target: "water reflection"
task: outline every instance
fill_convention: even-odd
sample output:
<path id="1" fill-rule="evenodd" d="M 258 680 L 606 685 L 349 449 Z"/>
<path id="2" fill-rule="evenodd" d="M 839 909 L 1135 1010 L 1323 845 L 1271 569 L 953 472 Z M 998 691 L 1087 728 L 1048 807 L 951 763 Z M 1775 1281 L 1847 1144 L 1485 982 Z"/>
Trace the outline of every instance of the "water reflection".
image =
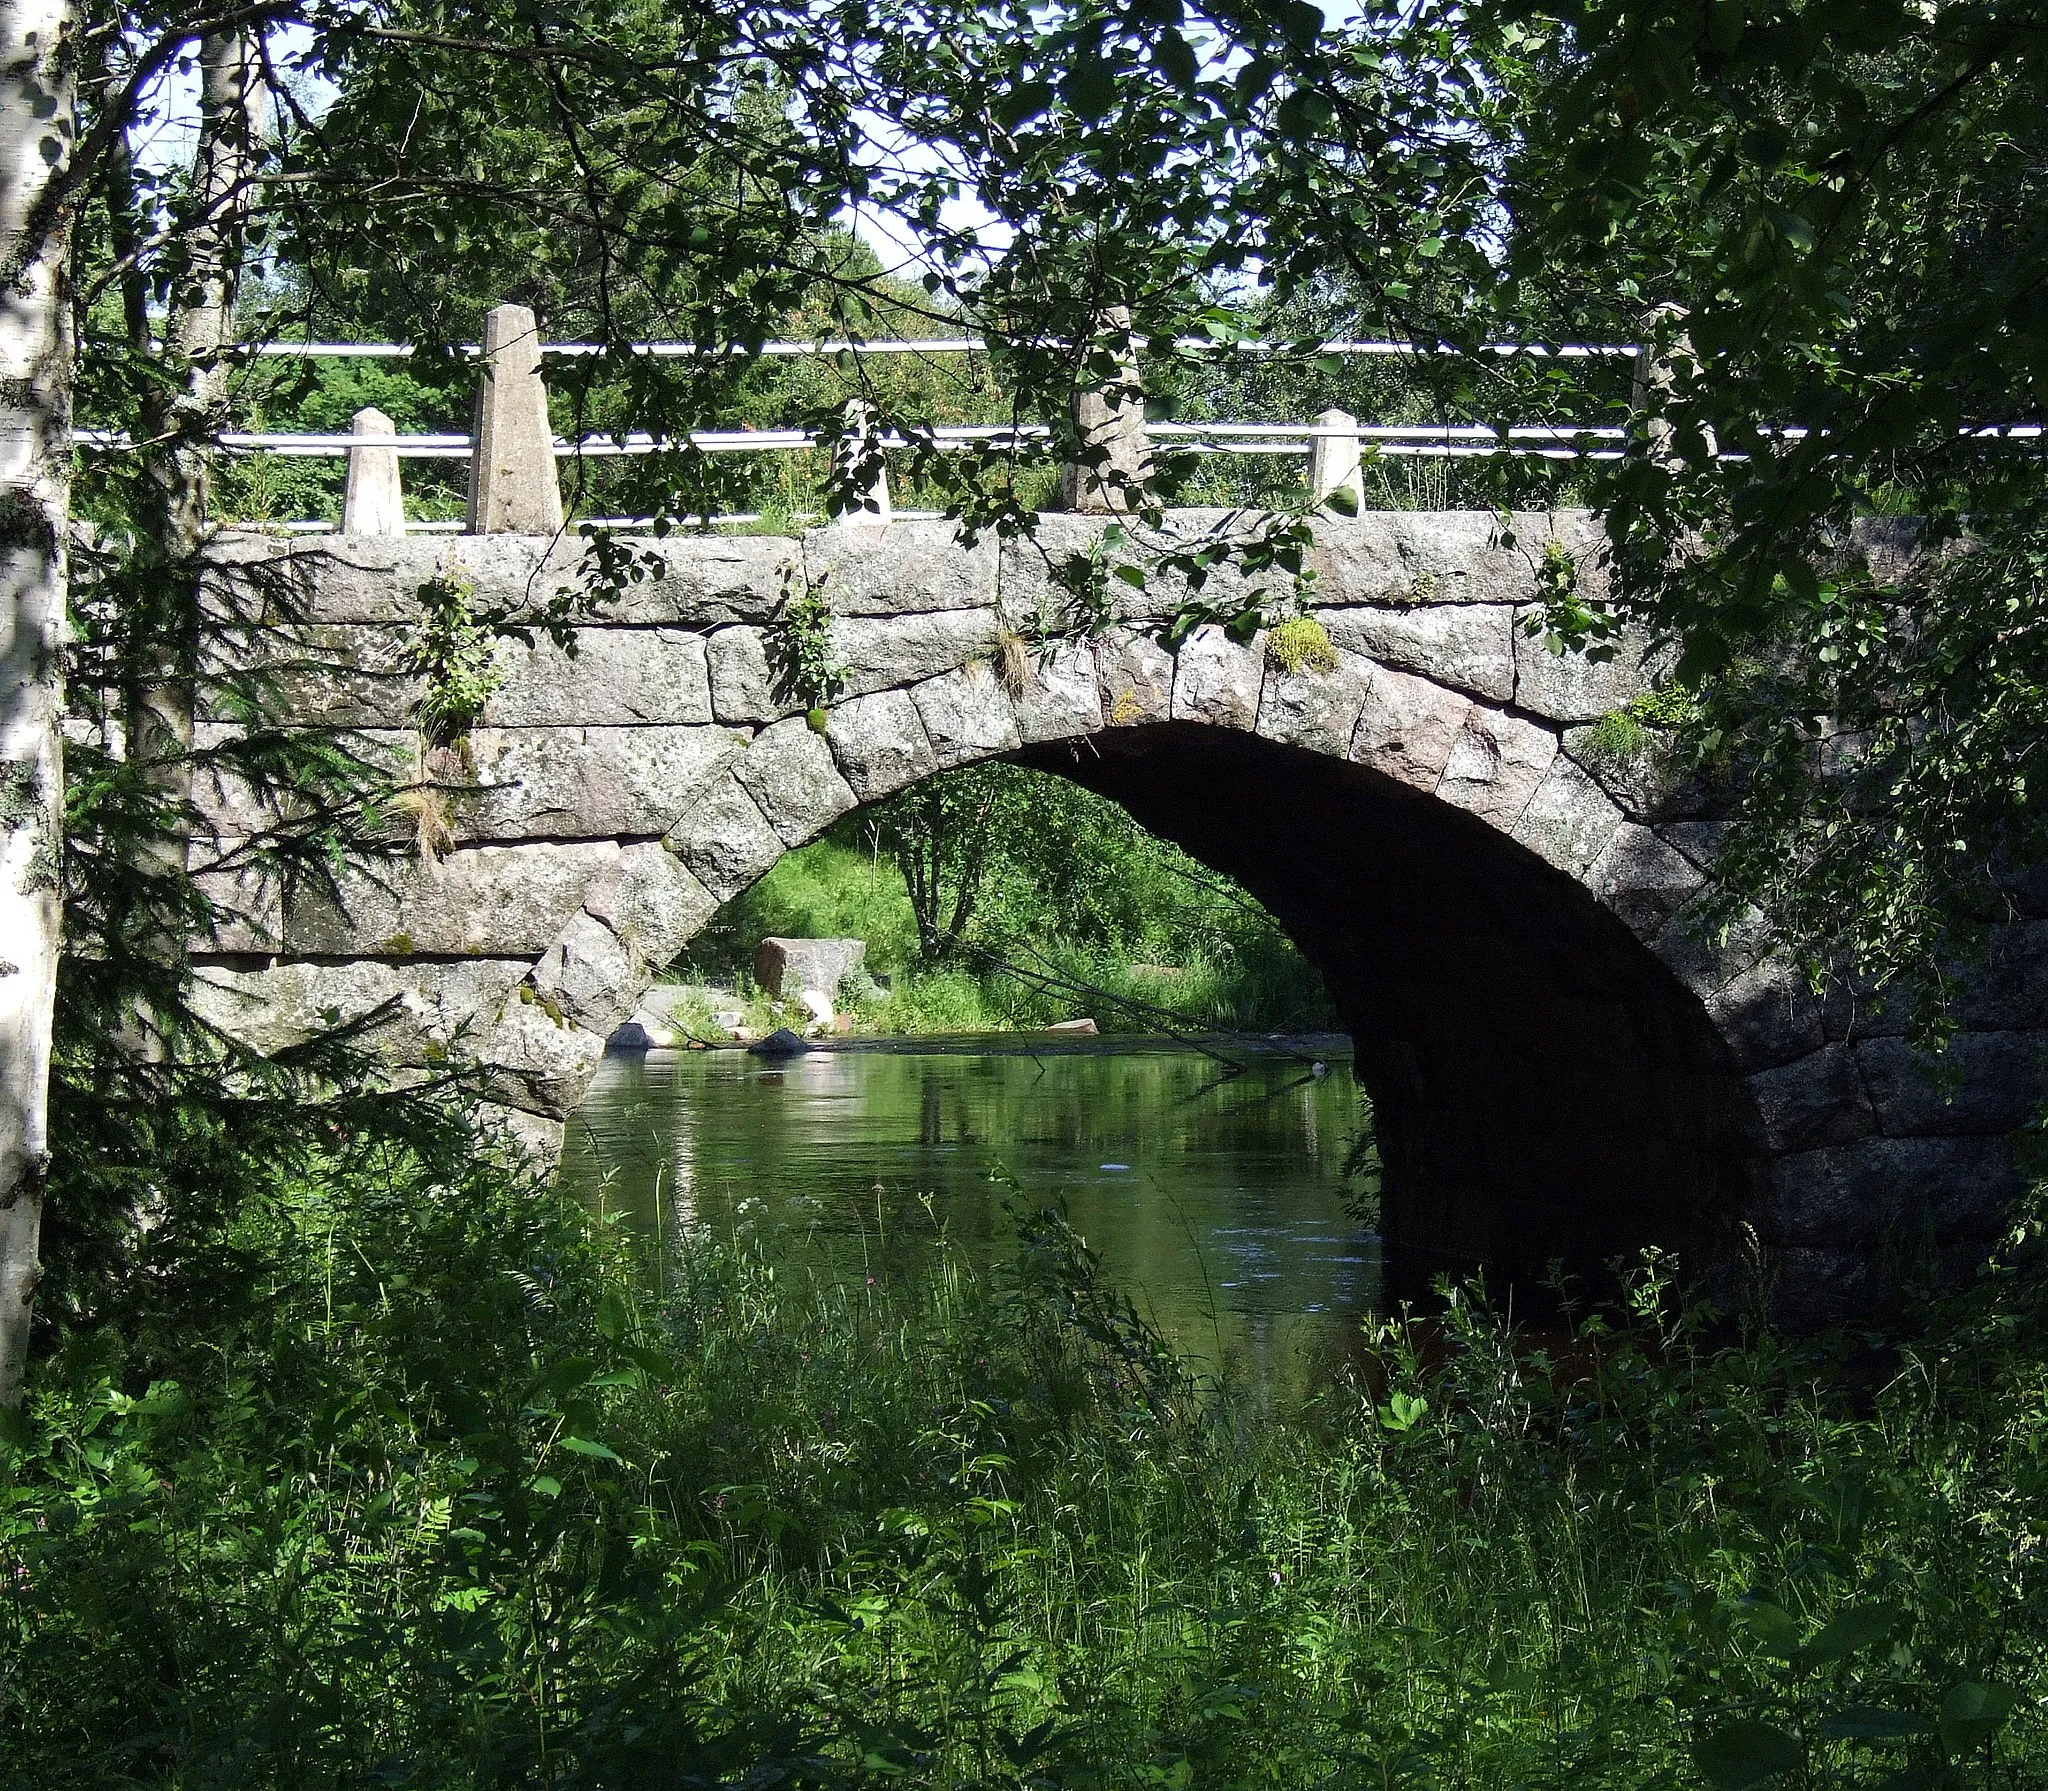
<path id="1" fill-rule="evenodd" d="M 832 1051 L 772 1064 L 734 1052 L 687 1052 L 608 1060 L 572 1128 L 563 1174 L 584 1197 L 664 1229 L 695 1225 L 755 1237 L 775 1261 L 826 1278 L 897 1276 L 921 1267 L 941 1234 L 982 1264 L 1006 1247 L 1003 1201 L 1061 1202 L 1113 1275 L 1183 1353 L 1272 1388 L 1295 1388 L 1347 1339 L 1377 1288 L 1378 1243 L 1345 1216 L 1339 1172 L 1360 1124 L 1348 1057 L 1331 1052 L 1323 1076 L 1294 1056 L 1250 1056 L 1241 1075 L 1225 1076 L 1212 1058 L 1178 1047 L 1026 1055 L 1013 1037 L 937 1051 Z"/>

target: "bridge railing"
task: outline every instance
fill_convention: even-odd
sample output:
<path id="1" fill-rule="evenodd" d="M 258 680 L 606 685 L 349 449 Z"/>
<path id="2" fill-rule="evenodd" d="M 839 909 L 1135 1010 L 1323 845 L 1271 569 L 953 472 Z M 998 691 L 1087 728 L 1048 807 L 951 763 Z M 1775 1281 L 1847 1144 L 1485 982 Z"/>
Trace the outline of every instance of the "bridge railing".
<path id="1" fill-rule="evenodd" d="M 487 314 L 484 342 L 445 351 L 479 369 L 475 425 L 470 433 L 401 433 L 374 407 L 356 413 L 351 432 L 235 431 L 215 438 L 226 452 L 348 459 L 340 533 L 389 536 L 421 531 L 553 533 L 564 521 L 557 461 L 652 454 L 684 448 L 711 455 L 790 452 L 825 445 L 853 457 L 861 504 L 835 520 L 854 527 L 937 513 L 893 510 L 882 452 L 915 445 L 901 434 L 876 431 L 859 399 L 848 405 L 846 429 L 835 437 L 801 429 L 698 430 L 671 436 L 650 431 L 557 438 L 549 421 L 542 362 L 611 353 L 596 343 L 542 342 L 531 310 L 506 304 Z M 1371 423 L 1331 408 L 1311 422 L 1150 422 L 1130 393 L 1137 383 L 1134 368 L 1114 394 L 1083 394 L 1075 411 L 1094 464 L 1065 469 L 1061 507 L 1098 512 L 1124 509 L 1156 443 L 1176 454 L 1306 457 L 1309 494 L 1316 504 L 1361 507 L 1367 459 L 1517 456 L 1551 460 L 1613 460 L 1626 454 L 1631 430 L 1616 426 Z M 1346 340 L 1312 344 L 1315 354 L 1352 358 L 1470 354 L 1501 358 L 1634 361 L 1635 398 L 1671 382 L 1671 368 L 1642 345 L 1486 343 L 1476 349 L 1392 340 Z M 460 522 L 407 521 L 400 469 L 405 460 L 462 460 L 470 465 L 467 516 Z M 754 353 L 773 358 L 974 354 L 986 351 L 984 338 L 766 342 Z M 269 341 L 234 351 L 242 359 L 402 359 L 417 352 L 411 344 Z M 1044 425 L 935 425 L 915 443 L 945 449 L 1034 443 L 1051 437 Z M 1300 354 L 1304 345 L 1188 339 L 1179 347 L 1228 355 Z M 655 358 L 692 358 L 706 352 L 693 342 L 630 343 L 623 352 Z M 116 452 L 135 445 L 119 432 L 79 429 L 78 446 Z M 2038 425 L 1998 425 L 1965 432 L 2009 438 L 2041 436 Z M 335 525 L 305 520 L 281 525 L 292 532 L 326 532 Z M 705 514 L 706 523 L 757 521 L 751 513 Z M 648 518 L 593 518 L 599 526 L 635 526 Z M 1774 433 L 1789 443 L 1808 431 L 1789 427 Z"/>

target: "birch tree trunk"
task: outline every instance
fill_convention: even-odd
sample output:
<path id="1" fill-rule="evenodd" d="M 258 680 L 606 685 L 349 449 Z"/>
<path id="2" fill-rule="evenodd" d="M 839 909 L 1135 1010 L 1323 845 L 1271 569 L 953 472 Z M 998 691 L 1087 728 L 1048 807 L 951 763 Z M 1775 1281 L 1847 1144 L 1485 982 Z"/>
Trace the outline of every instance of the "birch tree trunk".
<path id="1" fill-rule="evenodd" d="M 0 0 L 0 1406 L 19 1404 L 35 1293 L 47 1154 L 47 1104 L 55 987 L 60 938 L 62 627 L 65 608 L 72 382 L 67 207 L 53 203 L 53 183 L 69 165 L 76 138 L 73 69 L 77 23 L 71 0 Z"/>

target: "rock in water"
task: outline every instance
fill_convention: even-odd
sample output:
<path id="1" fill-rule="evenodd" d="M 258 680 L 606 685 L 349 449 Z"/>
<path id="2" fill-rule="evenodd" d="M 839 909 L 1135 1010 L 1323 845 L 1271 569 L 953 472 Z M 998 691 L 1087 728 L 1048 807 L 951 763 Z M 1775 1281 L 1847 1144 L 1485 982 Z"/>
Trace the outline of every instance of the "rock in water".
<path id="1" fill-rule="evenodd" d="M 629 1020 L 612 1032 L 607 1039 L 605 1049 L 607 1055 L 620 1056 L 645 1055 L 653 1046 L 653 1040 L 645 1028 L 636 1020 Z"/>
<path id="2" fill-rule="evenodd" d="M 812 1047 L 797 1033 L 787 1027 L 778 1029 L 766 1037 L 748 1047 L 752 1054 L 770 1057 L 785 1057 L 808 1053 Z"/>
<path id="3" fill-rule="evenodd" d="M 1053 1024 L 1044 1029 L 1049 1033 L 1083 1036 L 1095 1036 L 1099 1034 L 1099 1027 L 1091 1017 L 1082 1017 Z"/>

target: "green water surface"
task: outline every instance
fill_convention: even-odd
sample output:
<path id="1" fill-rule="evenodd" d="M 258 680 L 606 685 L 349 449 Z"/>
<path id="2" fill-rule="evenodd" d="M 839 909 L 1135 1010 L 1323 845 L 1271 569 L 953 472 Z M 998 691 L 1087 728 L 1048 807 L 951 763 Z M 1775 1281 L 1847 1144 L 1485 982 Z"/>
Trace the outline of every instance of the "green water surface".
<path id="1" fill-rule="evenodd" d="M 664 1052 L 608 1059 L 570 1130 L 563 1175 L 586 1199 L 670 1232 L 693 1226 L 755 1242 L 781 1269 L 825 1279 L 898 1276 L 925 1265 L 941 1235 L 984 1266 L 1007 1247 L 1005 1200 L 1062 1204 L 1114 1278 L 1176 1347 L 1210 1373 L 1226 1371 L 1276 1390 L 1300 1388 L 1344 1348 L 1377 1289 L 1378 1241 L 1345 1213 L 1340 1170 L 1362 1123 L 1345 1040 L 1315 1040 L 1297 1054 L 1229 1049 L 1236 1070 L 1188 1047 L 1104 1040 L 1092 1047 L 1027 1050 L 1010 1034 L 995 1039 L 893 1042 L 889 1049 L 834 1049 L 776 1062 L 733 1051 Z"/>

